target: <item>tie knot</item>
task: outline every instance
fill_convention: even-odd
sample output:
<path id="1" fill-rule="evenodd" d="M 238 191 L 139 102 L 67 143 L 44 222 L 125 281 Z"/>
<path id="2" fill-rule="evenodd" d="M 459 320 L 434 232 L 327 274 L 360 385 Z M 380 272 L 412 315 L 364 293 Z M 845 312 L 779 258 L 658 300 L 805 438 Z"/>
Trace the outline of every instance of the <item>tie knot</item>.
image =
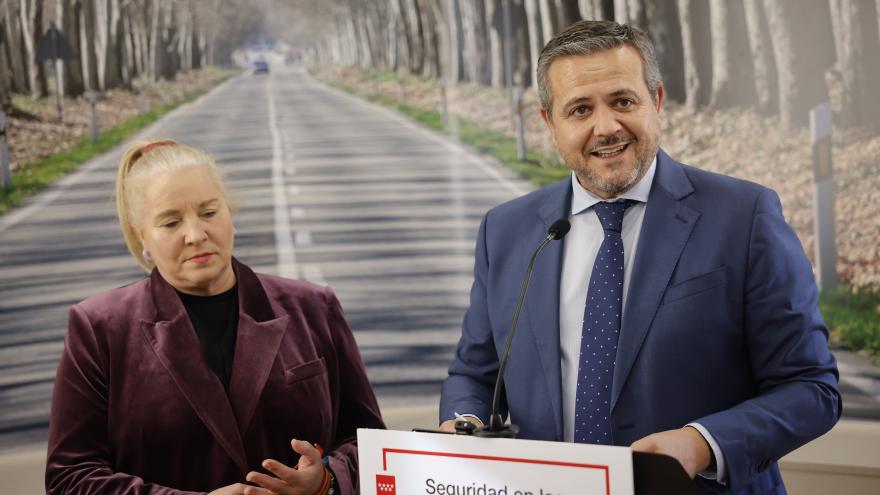
<path id="1" fill-rule="evenodd" d="M 595 205 L 594 208 L 604 231 L 612 231 L 620 234 L 622 228 L 622 222 L 625 210 L 637 202 L 633 200 L 622 200 L 614 202 L 600 202 Z"/>

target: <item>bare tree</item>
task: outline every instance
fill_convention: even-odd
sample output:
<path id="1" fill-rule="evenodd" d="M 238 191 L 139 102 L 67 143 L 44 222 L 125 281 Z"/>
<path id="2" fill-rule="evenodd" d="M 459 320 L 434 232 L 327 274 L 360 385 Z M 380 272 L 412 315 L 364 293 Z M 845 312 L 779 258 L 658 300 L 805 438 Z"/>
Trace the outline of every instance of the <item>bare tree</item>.
<path id="1" fill-rule="evenodd" d="M 695 108 L 709 104 L 711 84 L 711 38 L 709 30 L 709 4 L 701 0 L 678 0 L 679 21 L 681 26 L 684 63 L 685 89 L 685 102 L 688 107 Z"/>
<path id="2" fill-rule="evenodd" d="M 560 31 L 565 29 L 581 19 L 579 9 L 578 0 L 555 0 L 556 4 L 557 24 Z"/>
<path id="3" fill-rule="evenodd" d="M 870 0 L 832 0 L 832 8 L 838 10 L 840 26 L 838 39 L 836 43 L 838 56 L 837 69 L 842 78 L 842 94 L 841 123 L 847 126 L 868 126 L 874 129 L 878 128 L 877 116 L 880 112 L 880 101 L 876 96 L 876 85 L 880 77 L 880 63 L 877 59 L 877 55 L 880 51 L 880 39 L 878 35 L 877 13 L 875 3 Z"/>
<path id="4" fill-rule="evenodd" d="M 710 9 L 712 46 L 712 89 L 710 105 L 715 108 L 726 108 L 734 106 L 745 106 L 755 103 L 755 90 L 752 61 L 752 56 L 747 33 L 744 8 L 742 2 L 729 2 L 725 0 L 710 0 Z"/>
<path id="5" fill-rule="evenodd" d="M 537 62 L 545 42 L 543 36 L 540 7 L 539 0 L 525 0 L 524 7 L 525 7 L 526 19 L 529 37 L 529 53 L 532 66 L 537 66 Z M 533 87 L 537 87 L 537 76 L 536 71 L 532 71 L 530 82 Z"/>
<path id="6" fill-rule="evenodd" d="M 490 64 L 491 68 L 490 81 L 491 86 L 498 87 L 504 85 L 504 61 L 502 40 L 503 18 L 503 10 L 500 2 L 507 0 L 486 0 L 486 14 L 487 31 L 489 32 L 490 58 Z"/>
<path id="7" fill-rule="evenodd" d="M 614 0 L 579 0 L 579 5 L 580 15 L 582 19 L 597 20 L 614 20 Z"/>
<path id="8" fill-rule="evenodd" d="M 834 47 L 829 19 L 829 3 L 824 0 L 767 0 L 765 4 L 769 28 L 772 36 L 774 53 L 777 66 L 779 97 L 779 115 L 783 128 L 792 129 L 807 126 L 809 112 L 815 105 L 828 100 L 828 93 L 825 81 L 825 71 L 832 65 L 834 57 Z"/>
<path id="9" fill-rule="evenodd" d="M 27 76 L 27 81 L 28 89 L 31 95 L 35 99 L 45 95 L 44 92 L 41 96 L 40 86 L 38 78 L 38 65 L 35 58 L 36 54 L 36 49 L 35 44 L 40 34 L 42 13 L 43 4 L 41 0 L 20 0 L 19 7 L 19 20 L 21 31 L 23 54 Z"/>
<path id="10" fill-rule="evenodd" d="M 538 0 L 543 37 L 544 39 L 549 41 L 559 30 L 558 17 L 556 13 L 557 3 L 553 0 Z"/>
<path id="11" fill-rule="evenodd" d="M 645 10 L 647 18 L 651 20 L 648 31 L 654 43 L 657 58 L 664 84 L 665 92 L 667 98 L 681 103 L 685 102 L 684 66 L 681 31 L 677 3 L 666 0 L 645 0 Z"/>
<path id="12" fill-rule="evenodd" d="M 763 2 L 759 0 L 745 0 L 744 3 L 749 41 L 752 56 L 758 111 L 765 115 L 776 114 L 778 107 L 778 90 L 776 76 L 776 65 Z"/>

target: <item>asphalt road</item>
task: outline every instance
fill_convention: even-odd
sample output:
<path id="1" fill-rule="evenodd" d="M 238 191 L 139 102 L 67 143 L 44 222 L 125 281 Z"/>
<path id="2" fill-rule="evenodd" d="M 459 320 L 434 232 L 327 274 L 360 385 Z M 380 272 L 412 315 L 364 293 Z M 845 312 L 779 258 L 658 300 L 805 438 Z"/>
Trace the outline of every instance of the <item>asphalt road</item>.
<path id="1" fill-rule="evenodd" d="M 473 241 L 480 217 L 490 207 L 528 191 L 532 188 L 495 164 L 391 112 L 320 85 L 298 70 L 285 70 L 266 76 L 245 75 L 231 80 L 203 98 L 176 111 L 142 133 L 140 137 L 168 137 L 209 151 L 216 157 L 241 208 L 234 218 L 237 229 L 235 255 L 258 271 L 305 279 L 335 288 L 359 344 L 383 411 L 414 409 L 427 428 L 459 331 L 471 280 Z M 91 162 L 26 205 L 0 219 L 0 451 L 45 443 L 52 384 L 66 329 L 67 307 L 90 295 L 137 280 L 144 275 L 127 253 L 116 223 L 112 195 L 116 166 L 123 149 L 119 148 Z M 847 417 L 880 420 L 880 370 L 856 354 L 838 350 Z"/>

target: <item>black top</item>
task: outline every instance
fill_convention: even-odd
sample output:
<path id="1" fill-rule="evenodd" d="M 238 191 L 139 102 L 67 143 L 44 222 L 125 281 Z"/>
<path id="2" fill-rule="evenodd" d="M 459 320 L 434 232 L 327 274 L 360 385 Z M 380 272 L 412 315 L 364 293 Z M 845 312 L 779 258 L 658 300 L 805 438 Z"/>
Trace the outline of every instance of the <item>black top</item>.
<path id="1" fill-rule="evenodd" d="M 203 356 L 207 365 L 218 377 L 228 392 L 232 370 L 239 313 L 237 284 L 229 290 L 223 293 L 211 296 L 200 296 L 178 293 L 200 341 Z"/>

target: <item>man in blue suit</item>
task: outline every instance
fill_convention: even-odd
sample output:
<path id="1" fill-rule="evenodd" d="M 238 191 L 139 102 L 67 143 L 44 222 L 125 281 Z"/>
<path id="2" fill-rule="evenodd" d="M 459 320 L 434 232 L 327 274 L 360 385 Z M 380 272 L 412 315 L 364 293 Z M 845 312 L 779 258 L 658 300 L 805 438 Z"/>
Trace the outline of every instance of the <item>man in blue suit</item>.
<path id="1" fill-rule="evenodd" d="M 817 309 L 818 295 L 810 265 L 793 230 L 784 221 L 778 196 L 766 187 L 679 164 L 659 148 L 661 111 L 664 93 L 652 44 L 641 30 L 607 21 L 580 21 L 546 44 L 537 66 L 542 115 L 558 151 L 572 171 L 571 178 L 496 207 L 485 216 L 479 229 L 475 257 L 475 278 L 458 348 L 442 391 L 440 415 L 442 429 L 451 430 L 457 413 L 479 423 L 488 420 L 499 362 L 529 257 L 556 218 L 568 218 L 573 226 L 564 241 L 551 243 L 538 259 L 504 377 L 503 406 L 523 438 L 628 445 L 635 450 L 664 453 L 678 459 L 704 493 L 786 494 L 776 460 L 830 429 L 841 414 L 836 364 L 827 347 L 827 330 Z"/>

